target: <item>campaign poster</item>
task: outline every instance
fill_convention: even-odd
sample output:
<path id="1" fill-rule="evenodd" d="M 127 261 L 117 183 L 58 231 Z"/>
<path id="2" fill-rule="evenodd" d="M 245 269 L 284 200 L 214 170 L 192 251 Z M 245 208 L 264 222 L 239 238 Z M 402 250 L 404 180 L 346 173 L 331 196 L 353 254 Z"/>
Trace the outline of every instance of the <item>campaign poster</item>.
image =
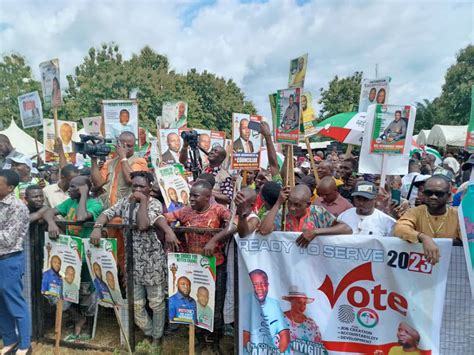
<path id="1" fill-rule="evenodd" d="M 468 124 L 467 133 L 466 137 L 465 150 L 471 153 L 474 153 L 474 84 L 471 89 L 471 104 L 470 119 Z"/>
<path id="2" fill-rule="evenodd" d="M 45 236 L 43 269 L 41 293 L 47 296 L 58 298 L 62 297 L 66 301 L 74 303 L 79 303 L 79 292 L 81 281 L 82 258 L 83 248 L 82 239 L 78 237 L 74 237 L 65 235 L 61 235 L 55 240 L 50 239 L 46 231 Z"/>
<path id="3" fill-rule="evenodd" d="M 136 100 L 102 100 L 102 110 L 105 128 L 105 138 L 114 142 L 116 142 L 121 133 L 128 131 L 133 133 L 138 140 L 138 104 Z"/>
<path id="4" fill-rule="evenodd" d="M 253 127 L 258 128 L 261 124 L 262 120 L 261 116 L 238 113 L 233 113 L 232 118 L 233 123 L 232 128 L 232 138 L 233 142 L 231 169 L 250 170 L 258 170 L 260 167 L 260 151 L 262 138 L 258 130 L 252 129 Z"/>
<path id="5" fill-rule="evenodd" d="M 452 243 L 452 239 L 436 239 L 442 258 L 434 267 L 426 261 L 421 243 L 411 244 L 396 237 L 362 236 L 335 236 L 315 238 L 306 249 L 298 247 L 295 242 L 300 233 L 275 232 L 267 236 L 251 235 L 245 238 L 236 238 L 239 254 L 239 354 L 377 354 L 413 354 L 426 355 L 439 353 L 440 332 Z"/>
<path id="6" fill-rule="evenodd" d="M 211 138 L 210 136 L 211 142 L 211 149 L 218 146 L 225 147 L 225 132 L 211 130 Z"/>
<path id="7" fill-rule="evenodd" d="M 212 143 L 211 138 L 212 134 L 211 130 L 196 128 L 193 129 L 199 134 L 198 141 L 198 146 L 200 149 L 199 154 L 200 152 L 200 157 L 202 162 L 202 166 L 204 167 L 208 166 L 209 163 L 207 154 L 211 151 L 212 147 Z"/>
<path id="8" fill-rule="evenodd" d="M 43 116 L 41 100 L 37 91 L 35 91 L 19 96 L 18 101 L 21 121 L 24 129 L 43 125 Z"/>
<path id="9" fill-rule="evenodd" d="M 316 123 L 317 125 L 317 117 L 315 111 L 313 107 L 312 98 L 312 94 L 309 92 L 303 92 L 301 95 L 301 117 L 300 121 L 302 122 L 303 126 L 304 137 L 309 137 L 313 136 L 317 134 Z"/>
<path id="10" fill-rule="evenodd" d="M 461 234 L 468 272 L 471 288 L 471 295 L 474 300 L 474 208 L 472 207 L 474 204 L 474 169 L 471 173 L 471 178 L 465 194 L 461 202 L 458 212 Z"/>
<path id="11" fill-rule="evenodd" d="M 214 324 L 215 294 L 216 262 L 214 256 L 209 257 L 196 254 L 182 253 L 168 253 L 168 277 L 169 305 L 169 322 L 174 323 L 195 324 L 196 326 L 212 332 Z"/>
<path id="12" fill-rule="evenodd" d="M 69 163 L 75 163 L 76 159 L 76 155 L 74 152 L 73 141 L 80 141 L 77 128 L 77 122 L 57 120 L 59 137 L 62 141 L 62 145 L 66 158 Z M 45 148 L 45 162 L 57 162 L 59 159 L 58 155 L 54 153 L 55 136 L 54 121 L 53 119 L 43 119 L 43 141 Z"/>
<path id="13" fill-rule="evenodd" d="M 277 143 L 290 144 L 297 145 L 299 140 L 300 109 L 300 89 L 298 88 L 290 89 L 278 90 L 277 97 L 277 111 L 275 129 L 275 137 Z"/>
<path id="14" fill-rule="evenodd" d="M 371 153 L 384 154 L 394 154 L 403 155 L 405 151 L 409 152 L 411 145 L 412 136 L 415 118 L 415 111 L 411 110 L 412 106 L 407 105 L 403 106 L 393 105 L 375 105 L 375 116 L 373 122 L 370 151 Z M 408 147 L 404 147 L 408 144 Z"/>
<path id="15" fill-rule="evenodd" d="M 181 148 L 183 145 L 183 141 L 181 137 L 181 131 L 177 129 L 159 129 L 159 138 L 161 157 L 161 161 L 165 164 L 174 164 L 179 163 L 179 156 Z"/>
<path id="16" fill-rule="evenodd" d="M 358 112 L 367 112 L 369 106 L 373 104 L 388 104 L 389 92 L 389 85 L 391 78 L 389 77 L 384 77 L 382 78 L 373 79 L 363 78 L 361 85 L 361 91 L 360 95 Z"/>
<path id="17" fill-rule="evenodd" d="M 90 243 L 89 239 L 84 239 L 84 250 L 86 258 L 86 262 L 99 300 L 101 305 L 108 307 L 115 306 L 123 306 L 124 302 L 120 288 L 117 271 L 117 240 L 112 238 L 108 239 L 101 238 L 99 247 Z"/>
<path id="18" fill-rule="evenodd" d="M 163 195 L 168 212 L 172 212 L 181 208 L 189 204 L 189 194 L 190 190 L 185 177 L 184 176 L 184 169 L 181 164 L 176 164 L 160 168 L 155 171 L 156 176 L 162 195 Z"/>
<path id="19" fill-rule="evenodd" d="M 46 109 L 58 107 L 62 104 L 60 84 L 60 80 L 59 59 L 54 59 L 52 60 L 43 62 L 39 65 L 42 82 L 43 97 L 44 101 L 44 105 Z"/>
<path id="20" fill-rule="evenodd" d="M 172 101 L 170 102 L 164 102 L 162 108 L 162 114 L 159 128 L 164 129 L 178 129 L 183 128 L 187 126 L 187 122 L 188 108 L 187 103 L 183 101 Z"/>
<path id="21" fill-rule="evenodd" d="M 97 117 L 92 117 L 82 118 L 83 125 L 85 133 L 89 135 L 98 136 L 102 136 L 102 117 L 100 116 L 95 116 Z"/>
<path id="22" fill-rule="evenodd" d="M 290 61 L 290 65 L 288 85 L 291 88 L 303 88 L 304 84 L 307 66 L 308 58 L 308 53 L 301 56 Z"/>

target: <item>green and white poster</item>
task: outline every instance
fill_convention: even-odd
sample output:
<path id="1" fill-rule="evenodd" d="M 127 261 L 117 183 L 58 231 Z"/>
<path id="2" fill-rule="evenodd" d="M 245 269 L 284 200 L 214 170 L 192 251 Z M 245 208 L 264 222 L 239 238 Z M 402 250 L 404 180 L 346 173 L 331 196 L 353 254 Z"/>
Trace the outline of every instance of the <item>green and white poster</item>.
<path id="1" fill-rule="evenodd" d="M 471 91 L 471 107 L 469 124 L 468 124 L 466 140 L 465 146 L 465 150 L 471 153 L 474 153 L 474 86 L 473 84 Z"/>
<path id="2" fill-rule="evenodd" d="M 472 298 L 474 299 L 474 208 L 471 207 L 474 205 L 474 169 L 472 169 L 469 185 L 458 210 L 459 220 L 461 230 L 461 234 L 467 266 L 471 289 Z"/>
<path id="3" fill-rule="evenodd" d="M 81 280 L 82 258 L 83 248 L 82 239 L 77 237 L 61 235 L 55 240 L 49 238 L 48 233 L 45 233 L 44 261 L 43 266 L 43 273 L 41 291 L 44 295 L 57 298 L 61 297 L 66 301 L 74 303 L 79 303 L 79 292 Z"/>
<path id="4" fill-rule="evenodd" d="M 199 327 L 208 330 L 212 332 L 214 324 L 215 296 L 216 264 L 216 260 L 214 256 L 208 257 L 197 254 L 183 253 L 168 253 L 168 277 L 169 305 L 169 319 L 171 323 L 175 323 L 194 324 Z"/>

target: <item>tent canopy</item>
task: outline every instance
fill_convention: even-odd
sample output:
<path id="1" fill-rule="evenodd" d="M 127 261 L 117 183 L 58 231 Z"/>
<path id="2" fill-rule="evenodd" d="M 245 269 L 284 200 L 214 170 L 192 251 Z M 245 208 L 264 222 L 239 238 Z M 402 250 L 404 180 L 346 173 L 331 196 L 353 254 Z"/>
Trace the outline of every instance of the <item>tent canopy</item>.
<path id="1" fill-rule="evenodd" d="M 439 125 L 435 125 L 431 130 L 427 139 L 426 144 L 431 145 L 438 147 L 454 146 L 461 147 L 465 146 L 465 142 L 467 131 L 467 126 L 457 126 Z"/>
<path id="2" fill-rule="evenodd" d="M 19 152 L 28 156 L 29 157 L 34 157 L 37 153 L 35 143 L 35 138 L 32 137 L 19 127 L 17 125 L 13 119 L 11 120 L 10 126 L 6 129 L 0 132 L 8 137 L 13 147 Z M 43 145 L 38 140 L 38 149 L 41 154 L 43 151 Z"/>
<path id="3" fill-rule="evenodd" d="M 413 137 L 418 145 L 426 145 L 429 134 L 431 130 L 421 130 L 418 135 Z"/>

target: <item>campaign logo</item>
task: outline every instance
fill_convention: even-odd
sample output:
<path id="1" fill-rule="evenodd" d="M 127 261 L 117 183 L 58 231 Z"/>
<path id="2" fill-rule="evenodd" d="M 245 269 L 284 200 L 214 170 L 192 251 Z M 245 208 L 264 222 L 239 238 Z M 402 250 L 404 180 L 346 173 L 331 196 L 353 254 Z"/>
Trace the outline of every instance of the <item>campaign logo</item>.
<path id="1" fill-rule="evenodd" d="M 358 311 L 357 315 L 357 319 L 360 325 L 361 325 L 367 328 L 373 328 L 377 325 L 379 321 L 379 317 L 377 313 L 373 310 L 369 308 L 363 308 Z"/>
<path id="2" fill-rule="evenodd" d="M 206 268 L 210 267 L 210 262 L 208 258 L 202 257 L 200 261 L 200 265 L 202 268 Z"/>

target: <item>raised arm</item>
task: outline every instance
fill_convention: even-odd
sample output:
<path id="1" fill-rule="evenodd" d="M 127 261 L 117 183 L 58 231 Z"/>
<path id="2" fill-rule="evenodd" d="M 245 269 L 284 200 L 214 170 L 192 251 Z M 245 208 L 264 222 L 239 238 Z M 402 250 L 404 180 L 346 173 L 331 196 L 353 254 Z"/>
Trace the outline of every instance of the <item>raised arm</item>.
<path id="1" fill-rule="evenodd" d="M 275 146 L 272 141 L 272 138 L 269 124 L 266 122 L 262 122 L 261 125 L 261 132 L 265 140 L 266 144 L 268 159 L 270 171 L 273 177 L 279 174 L 279 169 L 276 151 Z"/>

